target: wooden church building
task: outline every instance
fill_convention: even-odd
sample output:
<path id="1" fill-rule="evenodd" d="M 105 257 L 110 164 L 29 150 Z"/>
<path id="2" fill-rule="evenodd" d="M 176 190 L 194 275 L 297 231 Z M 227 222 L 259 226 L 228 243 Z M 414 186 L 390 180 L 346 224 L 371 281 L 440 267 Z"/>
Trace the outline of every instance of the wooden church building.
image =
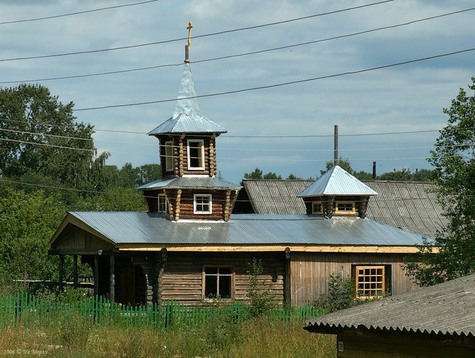
<path id="1" fill-rule="evenodd" d="M 140 187 L 148 206 L 148 212 L 69 212 L 52 238 L 49 253 L 60 257 L 60 277 L 64 269 L 65 255 L 72 255 L 76 271 L 79 258 L 92 267 L 94 274 L 94 293 L 130 305 L 149 304 L 171 299 L 192 305 L 208 304 L 218 299 L 222 302 L 246 301 L 250 278 L 249 271 L 250 263 L 255 259 L 261 261 L 263 269 L 261 276 L 278 304 L 288 303 L 293 306 L 312 304 L 322 294 L 326 293 L 330 274 L 339 274 L 354 281 L 356 293 L 363 298 L 383 296 L 388 293 L 397 294 L 412 290 L 415 286 L 405 274 L 403 267 L 404 257 L 418 252 L 417 246 L 423 243 L 421 235 L 366 219 L 367 202 L 377 193 L 339 167 L 335 167 L 298 195 L 305 204 L 307 213 L 291 215 L 245 214 L 231 214 L 241 186 L 221 180 L 217 175 L 217 137 L 227 132 L 224 128 L 201 115 L 196 99 L 190 64 L 186 58 L 177 102 L 173 116 L 148 133 L 158 139 L 163 178 Z"/>

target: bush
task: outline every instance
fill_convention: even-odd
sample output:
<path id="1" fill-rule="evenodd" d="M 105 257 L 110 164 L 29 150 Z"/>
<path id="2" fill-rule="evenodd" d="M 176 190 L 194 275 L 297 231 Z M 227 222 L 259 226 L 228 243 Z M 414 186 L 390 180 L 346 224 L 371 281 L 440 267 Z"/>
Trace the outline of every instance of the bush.
<path id="1" fill-rule="evenodd" d="M 355 291 L 354 286 L 352 280 L 348 278 L 344 280 L 341 275 L 335 274 L 331 274 L 328 287 L 328 294 L 320 296 L 315 303 L 316 307 L 332 312 L 357 305 L 360 301 L 355 298 Z"/>
<path id="2" fill-rule="evenodd" d="M 249 265 L 249 276 L 250 274 L 249 283 L 249 288 L 247 294 L 250 300 L 250 314 L 253 318 L 264 314 L 271 310 L 274 306 L 273 298 L 269 288 L 260 276 L 263 272 L 262 262 L 254 257 L 252 261 Z"/>

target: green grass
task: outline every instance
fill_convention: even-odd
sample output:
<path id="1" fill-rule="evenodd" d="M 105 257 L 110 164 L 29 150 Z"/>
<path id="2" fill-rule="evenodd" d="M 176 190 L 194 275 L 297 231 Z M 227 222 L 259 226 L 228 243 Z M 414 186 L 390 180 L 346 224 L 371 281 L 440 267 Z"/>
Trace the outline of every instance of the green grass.
<path id="1" fill-rule="evenodd" d="M 230 323 L 219 320 L 212 321 L 200 328 L 177 328 L 159 329 L 143 327 L 125 328 L 118 326 L 101 326 L 92 324 L 79 317 L 68 316 L 57 322 L 57 326 L 48 326 L 47 328 L 16 326 L 0 328 L 0 355 L 66 357 L 199 357 L 336 357 L 336 337 L 309 333 L 303 329 L 304 321 L 279 322 L 262 317 L 247 320 L 241 323 Z"/>

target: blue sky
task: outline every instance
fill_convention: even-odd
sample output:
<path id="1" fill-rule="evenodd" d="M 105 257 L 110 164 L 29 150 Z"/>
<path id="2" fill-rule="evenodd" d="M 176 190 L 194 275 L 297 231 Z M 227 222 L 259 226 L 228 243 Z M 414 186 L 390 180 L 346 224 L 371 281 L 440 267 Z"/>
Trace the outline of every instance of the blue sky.
<path id="1" fill-rule="evenodd" d="M 437 1 L 397 0 L 376 4 L 376 0 L 358 1 L 268 1 L 206 0 L 188 1 L 166 0 L 145 2 L 120 0 L 96 1 L 88 0 L 0 1 L 0 87 L 13 87 L 23 81 L 45 85 L 62 103 L 74 102 L 76 120 L 93 124 L 96 130 L 94 137 L 97 150 L 111 152 L 108 164 L 120 166 L 128 162 L 135 166 L 158 162 L 158 141 L 146 133 L 171 116 L 176 103 L 167 100 L 176 98 L 183 68 L 184 47 L 188 21 L 193 21 L 191 64 L 197 93 L 201 114 L 226 128 L 228 132 L 218 138 L 218 169 L 224 179 L 238 183 L 244 174 L 259 166 L 264 172 L 273 171 L 285 177 L 291 173 L 302 178 L 316 177 L 333 156 L 333 128 L 338 124 L 340 156 L 349 159 L 355 169 L 369 171 L 376 160 L 378 173 L 404 168 L 412 170 L 429 167 L 426 160 L 440 129 L 447 123 L 447 116 L 442 112 L 462 88 L 466 88 L 474 75 L 475 51 L 373 70 L 378 67 L 475 48 L 475 10 L 429 19 L 428 18 L 473 8 L 473 1 Z M 214 94 L 305 80 L 313 80 L 287 85 L 225 95 Z M 213 60 L 218 57 L 246 54 L 280 47 L 287 48 L 250 55 Z M 76 12 L 80 14 L 33 21 L 20 21 Z M 105 75 L 92 75 L 133 69 L 143 70 Z M 126 105 L 114 108 L 83 110 L 114 105 Z M 91 12 L 87 11 L 107 7 L 111 9 Z M 146 105 L 135 105 L 144 102 L 159 102 Z M 312 41 L 307 45 L 286 47 Z M 251 29 L 228 32 L 242 27 Z M 270 26 L 256 26 L 279 22 Z"/>

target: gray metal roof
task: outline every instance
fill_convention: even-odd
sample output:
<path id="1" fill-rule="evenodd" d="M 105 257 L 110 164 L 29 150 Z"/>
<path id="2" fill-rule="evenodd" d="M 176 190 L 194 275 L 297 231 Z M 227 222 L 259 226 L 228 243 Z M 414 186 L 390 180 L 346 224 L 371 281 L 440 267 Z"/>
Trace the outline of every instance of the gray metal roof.
<path id="1" fill-rule="evenodd" d="M 416 234 L 381 224 L 371 220 L 354 218 L 327 219 L 303 215 L 264 215 L 252 214 L 232 215 L 230 222 L 198 221 L 183 221 L 173 222 L 158 213 L 132 212 L 70 212 L 61 226 L 69 222 L 73 222 L 72 218 L 79 220 L 82 228 L 87 227 L 102 234 L 112 242 L 116 244 L 132 243 L 137 244 L 164 244 L 211 245 L 215 244 L 224 245 L 271 245 L 275 244 L 296 245 L 336 245 L 389 246 L 412 246 L 422 244 L 422 237 Z M 56 238 L 61 237 L 61 232 Z"/>
<path id="2" fill-rule="evenodd" d="M 196 97 L 190 64 L 186 63 L 184 69 L 176 105 L 175 110 L 171 118 L 170 118 L 148 133 L 150 135 L 181 133 L 227 133 L 226 129 L 201 115 L 199 109 Z"/>
<path id="3" fill-rule="evenodd" d="M 428 237 L 432 237 L 445 226 L 447 220 L 443 215 L 443 210 L 437 201 L 434 184 L 428 182 L 386 181 L 373 180 L 363 182 L 378 192 L 378 196 L 371 197 L 368 204 L 367 217 L 382 223 L 396 227 L 401 227 Z M 255 213 L 264 214 L 305 214 L 306 210 L 303 200 L 296 196 L 314 181 L 302 180 L 254 180 L 244 179 L 243 184 Z"/>
<path id="4" fill-rule="evenodd" d="M 368 195 L 373 196 L 379 194 L 353 176 L 337 165 L 328 171 L 307 188 L 298 194 L 299 197 L 308 197 L 326 195 Z"/>
<path id="5" fill-rule="evenodd" d="M 421 333 L 475 336 L 475 274 L 433 286 L 424 288 L 408 293 L 385 298 L 381 300 L 328 314 L 309 321 L 306 329 L 316 332 L 327 331 L 336 331 L 340 329 L 359 329 L 363 328 L 373 331 L 406 331 L 416 333 Z"/>
<path id="6" fill-rule="evenodd" d="M 138 188 L 139 190 L 162 189 L 190 189 L 194 188 L 199 189 L 229 189 L 233 190 L 240 189 L 241 186 L 225 181 L 221 179 L 207 176 L 199 177 L 194 176 L 190 177 L 177 177 L 169 179 L 160 179 L 143 185 Z"/>

